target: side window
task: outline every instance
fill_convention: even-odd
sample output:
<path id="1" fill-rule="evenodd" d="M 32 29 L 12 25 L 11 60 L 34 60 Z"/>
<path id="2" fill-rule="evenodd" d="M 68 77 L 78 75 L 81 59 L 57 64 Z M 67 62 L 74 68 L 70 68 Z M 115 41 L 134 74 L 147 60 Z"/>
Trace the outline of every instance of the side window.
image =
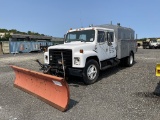
<path id="1" fill-rule="evenodd" d="M 112 32 L 107 32 L 107 40 L 110 42 L 114 42 L 114 33 Z"/>
<path id="2" fill-rule="evenodd" d="M 98 31 L 98 42 L 104 42 L 105 40 L 104 41 L 105 34 L 106 33 L 102 31 Z"/>

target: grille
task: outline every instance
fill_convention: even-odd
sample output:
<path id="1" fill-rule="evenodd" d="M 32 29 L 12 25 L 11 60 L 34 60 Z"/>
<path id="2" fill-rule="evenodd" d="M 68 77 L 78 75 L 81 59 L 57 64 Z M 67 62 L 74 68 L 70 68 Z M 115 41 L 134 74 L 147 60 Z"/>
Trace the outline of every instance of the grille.
<path id="1" fill-rule="evenodd" d="M 61 55 L 61 51 L 63 53 L 63 57 L 65 66 L 70 67 L 72 66 L 72 50 L 68 49 L 50 49 L 49 52 L 49 61 L 50 65 L 55 66 L 57 66 L 58 63 L 59 62 L 57 61 L 62 59 Z"/>

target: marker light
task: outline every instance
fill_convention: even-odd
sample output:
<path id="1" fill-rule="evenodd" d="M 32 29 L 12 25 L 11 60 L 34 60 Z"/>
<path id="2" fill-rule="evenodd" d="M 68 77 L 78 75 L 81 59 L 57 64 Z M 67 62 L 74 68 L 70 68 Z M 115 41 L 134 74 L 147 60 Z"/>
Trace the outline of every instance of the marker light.
<path id="1" fill-rule="evenodd" d="M 83 53 L 83 49 L 80 49 L 80 53 Z"/>

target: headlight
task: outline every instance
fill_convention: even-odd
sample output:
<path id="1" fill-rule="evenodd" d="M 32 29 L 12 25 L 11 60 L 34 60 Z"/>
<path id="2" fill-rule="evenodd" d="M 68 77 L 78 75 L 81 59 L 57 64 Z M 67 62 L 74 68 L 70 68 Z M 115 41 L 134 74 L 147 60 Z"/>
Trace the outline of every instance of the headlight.
<path id="1" fill-rule="evenodd" d="M 78 57 L 74 57 L 74 64 L 76 65 L 80 65 L 80 58 Z"/>

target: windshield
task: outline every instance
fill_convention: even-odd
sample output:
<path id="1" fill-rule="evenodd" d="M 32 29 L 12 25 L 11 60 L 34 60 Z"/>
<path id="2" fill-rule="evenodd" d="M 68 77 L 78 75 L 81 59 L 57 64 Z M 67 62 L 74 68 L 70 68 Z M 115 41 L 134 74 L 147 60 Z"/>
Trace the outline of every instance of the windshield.
<path id="1" fill-rule="evenodd" d="M 93 30 L 85 30 L 83 31 L 76 31 L 67 33 L 66 39 L 65 42 L 79 41 L 84 42 L 93 42 L 95 37 L 95 31 Z"/>

